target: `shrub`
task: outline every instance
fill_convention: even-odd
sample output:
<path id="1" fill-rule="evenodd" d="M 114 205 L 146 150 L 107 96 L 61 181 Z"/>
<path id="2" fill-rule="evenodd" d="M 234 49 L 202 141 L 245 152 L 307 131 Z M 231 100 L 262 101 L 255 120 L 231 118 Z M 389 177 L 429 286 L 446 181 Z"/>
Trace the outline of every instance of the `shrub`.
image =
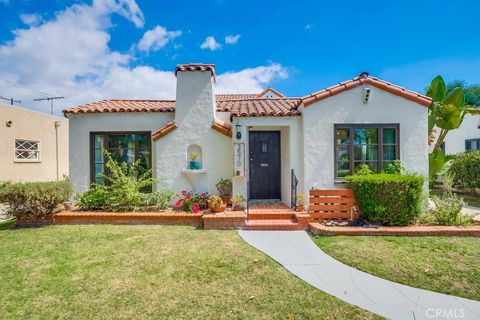
<path id="1" fill-rule="evenodd" d="M 72 194 L 72 188 L 69 182 L 65 180 L 65 181 L 40 182 L 22 183 L 14 183 L 4 184 L 0 189 L 0 202 L 7 204 L 7 213 L 17 217 L 28 217 L 32 218 L 37 217 L 43 217 L 54 213 L 58 210 L 58 206 L 69 199 Z"/>
<path id="2" fill-rule="evenodd" d="M 81 210 L 99 210 L 106 209 L 107 200 L 108 196 L 108 191 L 106 187 L 99 185 L 93 185 L 91 188 L 83 193 L 76 196 L 77 200 L 77 204 Z"/>
<path id="3" fill-rule="evenodd" d="M 167 209 L 170 201 L 174 198 L 175 194 L 174 192 L 166 190 L 161 190 L 163 191 L 152 192 L 154 193 L 149 193 L 144 195 L 144 206 L 149 207 L 155 207 L 156 209 L 160 209 L 162 210 Z"/>
<path id="4" fill-rule="evenodd" d="M 453 186 L 454 186 L 462 190 L 466 189 L 475 190 L 476 188 L 480 188 L 480 150 L 458 154 L 455 158 L 454 158 L 447 172 L 447 174 L 451 175 L 453 180 Z"/>
<path id="5" fill-rule="evenodd" d="M 404 169 L 399 160 L 395 160 L 395 161 L 387 163 L 384 167 L 383 172 L 387 174 L 401 174 Z"/>
<path id="6" fill-rule="evenodd" d="M 373 174 L 373 172 L 367 164 L 361 164 L 356 168 L 355 173 L 355 175 L 366 175 Z"/>
<path id="7" fill-rule="evenodd" d="M 206 208 L 206 202 L 209 196 L 207 192 L 200 194 L 195 194 L 192 192 L 182 191 L 180 195 L 175 195 L 179 198 L 175 204 L 176 208 L 183 211 L 197 213 L 202 209 Z"/>
<path id="8" fill-rule="evenodd" d="M 408 225 L 415 221 L 422 212 L 423 192 L 424 179 L 422 177 L 410 174 L 403 175 L 395 174 L 382 174 L 356 175 L 346 177 L 354 192 L 361 211 L 362 218 L 374 223 L 380 223 L 384 225 Z"/>

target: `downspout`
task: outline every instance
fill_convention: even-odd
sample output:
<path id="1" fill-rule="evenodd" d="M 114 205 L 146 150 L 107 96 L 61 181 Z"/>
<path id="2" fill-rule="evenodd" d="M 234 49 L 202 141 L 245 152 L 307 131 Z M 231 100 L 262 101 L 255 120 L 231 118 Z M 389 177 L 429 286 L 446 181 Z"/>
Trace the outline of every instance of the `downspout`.
<path id="1" fill-rule="evenodd" d="M 61 125 L 61 123 L 60 121 L 56 121 L 54 122 L 55 132 L 55 147 L 56 165 L 56 179 L 58 182 L 59 178 L 59 148 L 58 133 L 58 129 Z"/>

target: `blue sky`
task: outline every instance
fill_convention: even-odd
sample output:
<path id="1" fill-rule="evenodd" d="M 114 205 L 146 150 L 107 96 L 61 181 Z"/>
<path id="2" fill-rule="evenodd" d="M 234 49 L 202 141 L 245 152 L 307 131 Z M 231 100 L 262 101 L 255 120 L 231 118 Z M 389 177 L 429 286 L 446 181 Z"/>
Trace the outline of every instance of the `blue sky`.
<path id="1" fill-rule="evenodd" d="M 34 98 L 48 95 L 65 95 L 69 100 L 57 103 L 56 113 L 66 106 L 106 98 L 173 98 L 175 85 L 172 71 L 177 63 L 202 62 L 216 64 L 219 77 L 218 92 L 246 92 L 271 86 L 288 95 L 301 96 L 353 77 L 365 70 L 376 76 L 414 90 L 423 90 L 436 74 L 442 74 L 447 80 L 463 79 L 473 83 L 480 83 L 480 24 L 478 20 L 480 1 L 366 1 L 276 1 L 150 1 L 118 0 L 68 1 L 0 0 L 0 80 L 0 95 L 20 98 L 25 106 L 46 111 L 45 104 L 30 102 Z"/>

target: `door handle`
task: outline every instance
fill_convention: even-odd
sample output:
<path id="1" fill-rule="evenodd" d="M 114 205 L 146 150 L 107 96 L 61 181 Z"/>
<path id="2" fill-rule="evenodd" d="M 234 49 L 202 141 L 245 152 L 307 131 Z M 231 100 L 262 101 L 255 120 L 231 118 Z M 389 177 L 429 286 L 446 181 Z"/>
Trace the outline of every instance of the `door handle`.
<path id="1" fill-rule="evenodd" d="M 268 167 L 269 165 L 269 163 L 260 163 L 260 167 Z"/>

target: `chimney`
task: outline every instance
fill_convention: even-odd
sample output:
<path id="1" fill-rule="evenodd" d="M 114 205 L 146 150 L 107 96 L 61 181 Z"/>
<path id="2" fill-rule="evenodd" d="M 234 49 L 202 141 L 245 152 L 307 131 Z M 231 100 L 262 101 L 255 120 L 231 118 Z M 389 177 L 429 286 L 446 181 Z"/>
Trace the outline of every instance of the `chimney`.
<path id="1" fill-rule="evenodd" d="M 215 77 L 215 65 L 211 64 L 185 64 L 177 65 L 175 73 L 177 78 L 176 97 L 175 120 L 178 127 L 182 126 L 182 123 L 190 123 L 194 122 L 201 126 L 206 125 L 210 127 L 215 117 L 216 110 L 214 89 Z"/>

